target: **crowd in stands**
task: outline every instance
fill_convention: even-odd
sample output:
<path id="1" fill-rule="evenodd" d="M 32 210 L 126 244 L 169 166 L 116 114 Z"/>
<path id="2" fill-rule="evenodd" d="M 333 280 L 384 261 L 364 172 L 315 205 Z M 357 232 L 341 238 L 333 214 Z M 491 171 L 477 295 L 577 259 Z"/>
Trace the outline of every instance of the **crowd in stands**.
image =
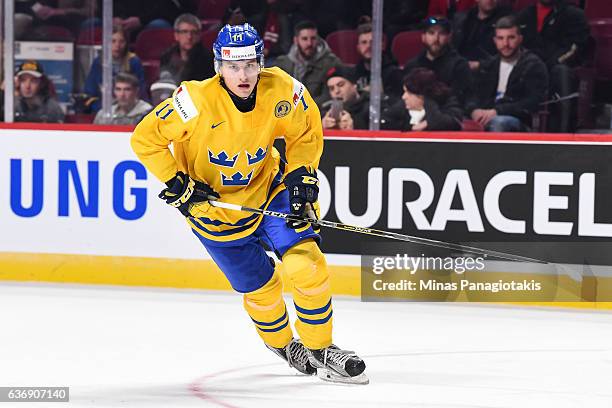
<path id="1" fill-rule="evenodd" d="M 381 129 L 430 130 L 542 131 L 567 132 L 576 130 L 577 123 L 579 78 L 592 64 L 597 44 L 590 32 L 590 23 L 583 8 L 598 0 L 386 0 L 383 29 Z M 100 56 L 93 60 L 82 91 L 88 96 L 86 111 L 98 124 L 134 124 L 157 104 L 169 96 L 182 81 L 207 79 L 215 75 L 211 45 L 219 28 L 224 24 L 252 23 L 265 41 L 265 66 L 277 66 L 305 84 L 320 109 L 324 129 L 367 129 L 369 125 L 370 82 L 373 34 L 371 19 L 371 1 L 322 0 L 172 0 L 117 1 L 113 3 L 115 15 L 112 39 L 113 76 L 114 80 L 112 117 L 105 117 L 99 112 L 101 105 L 102 66 Z M 16 0 L 16 39 L 38 41 L 48 25 L 61 25 L 77 38 L 100 29 L 100 0 Z M 37 61 L 29 61 L 18 68 L 16 78 L 16 121 L 61 122 L 65 118 L 53 95 L 53 87 Z M 596 24 L 612 24 L 610 19 Z"/>

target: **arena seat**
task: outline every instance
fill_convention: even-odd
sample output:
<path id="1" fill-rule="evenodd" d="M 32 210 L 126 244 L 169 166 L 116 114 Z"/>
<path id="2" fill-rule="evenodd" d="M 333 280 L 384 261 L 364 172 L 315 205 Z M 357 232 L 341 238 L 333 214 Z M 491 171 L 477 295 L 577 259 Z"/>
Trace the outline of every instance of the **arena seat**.
<path id="1" fill-rule="evenodd" d="M 335 55 L 339 57 L 344 64 L 353 65 L 357 64 L 360 58 L 356 46 L 357 46 L 358 34 L 356 30 L 339 30 L 331 33 L 326 37 L 326 41 Z"/>
<path id="2" fill-rule="evenodd" d="M 147 29 L 140 32 L 137 37 L 134 46 L 134 52 L 143 60 L 158 60 L 166 49 L 175 43 L 174 34 L 174 30 L 165 28 L 163 29 Z"/>
<path id="3" fill-rule="evenodd" d="M 612 8 L 610 0 L 586 0 L 585 9 L 585 14 L 588 19 L 595 19 L 612 18 Z"/>
<path id="4" fill-rule="evenodd" d="M 518 11 L 523 9 L 536 3 L 537 0 L 515 0 L 512 6 L 514 11 Z"/>
<path id="5" fill-rule="evenodd" d="M 77 45 L 102 45 L 102 27 L 91 27 L 93 28 L 88 28 L 80 31 L 78 37 L 77 41 Z"/>
<path id="6" fill-rule="evenodd" d="M 210 50 L 212 49 L 213 44 L 216 39 L 218 34 L 218 30 L 207 30 L 209 31 L 204 31 L 201 36 L 201 41 L 204 47 Z"/>
<path id="7" fill-rule="evenodd" d="M 200 0 L 198 4 L 197 13 L 197 17 L 204 19 L 216 19 L 221 20 L 230 5 L 230 0 Z"/>
<path id="8" fill-rule="evenodd" d="M 31 30 L 27 37 L 41 41 L 73 42 L 75 38 L 72 32 L 68 29 L 62 26 L 54 25 L 42 25 Z"/>
<path id="9" fill-rule="evenodd" d="M 408 60 L 416 56 L 423 48 L 421 37 L 422 33 L 421 31 L 405 31 L 397 34 L 393 39 L 391 49 L 393 55 L 400 67 L 404 66 Z"/>
<path id="10" fill-rule="evenodd" d="M 484 128 L 477 122 L 473 120 L 469 119 L 464 119 L 462 122 L 462 131 L 478 132 L 483 131 L 484 131 Z"/>

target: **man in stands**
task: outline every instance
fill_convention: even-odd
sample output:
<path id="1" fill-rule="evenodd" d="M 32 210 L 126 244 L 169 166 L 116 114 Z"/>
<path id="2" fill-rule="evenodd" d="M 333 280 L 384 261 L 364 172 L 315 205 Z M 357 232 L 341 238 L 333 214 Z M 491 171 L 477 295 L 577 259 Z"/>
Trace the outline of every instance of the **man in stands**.
<path id="1" fill-rule="evenodd" d="M 357 46 L 357 50 L 360 56 L 360 60 L 355 67 L 357 85 L 359 90 L 369 92 L 369 87 L 371 75 L 372 40 L 373 36 L 372 31 L 372 24 L 369 20 L 357 26 L 358 37 Z M 399 97 L 401 93 L 401 88 L 402 72 L 395 63 L 388 53 L 383 52 L 382 59 L 382 78 L 384 93 L 388 95 Z"/>
<path id="2" fill-rule="evenodd" d="M 96 124 L 131 125 L 137 125 L 143 117 L 153 109 L 152 105 L 138 98 L 139 92 L 139 84 L 138 80 L 134 75 L 126 73 L 118 73 L 115 79 L 115 84 L 113 89 L 115 101 L 112 106 L 112 115 L 110 119 L 105 118 L 102 111 L 97 112 L 94 122 Z"/>
<path id="3" fill-rule="evenodd" d="M 495 23 L 502 17 L 511 14 L 510 7 L 502 6 L 498 4 L 498 0 L 477 0 L 475 6 L 464 12 L 457 13 L 453 21 L 453 36 L 452 41 L 454 46 L 460 54 L 468 60 L 470 67 L 473 71 L 478 69 L 481 61 L 497 54 L 497 50 L 493 40 L 495 33 Z"/>
<path id="4" fill-rule="evenodd" d="M 201 80 L 209 78 L 215 75 L 212 52 L 204 47 L 201 42 L 201 21 L 195 15 L 186 13 L 181 15 L 175 20 L 174 27 L 176 43 L 162 54 L 160 61 L 160 72 L 169 72 L 172 76 L 177 86 L 183 81 L 190 80 Z"/>
<path id="5" fill-rule="evenodd" d="M 305 85 L 318 106 L 330 97 L 325 88 L 326 73 L 331 68 L 341 64 L 340 60 L 331 50 L 326 42 L 318 36 L 317 26 L 312 22 L 308 21 L 304 21 L 297 24 L 294 31 L 293 45 L 287 55 L 280 56 L 276 59 L 275 66 L 279 67 Z"/>
<path id="6" fill-rule="evenodd" d="M 322 110 L 325 113 L 322 119 L 323 128 L 328 129 L 341 129 L 345 130 L 356 129 L 368 129 L 369 123 L 369 94 L 364 91 L 360 92 L 356 83 L 356 74 L 353 68 L 341 66 L 331 68 L 328 72 L 326 84 L 332 100 L 323 103 Z M 338 109 L 341 105 L 342 109 Z"/>
<path id="7" fill-rule="evenodd" d="M 538 0 L 537 3 L 522 10 L 518 16 L 519 23 L 523 28 L 524 46 L 538 55 L 546 64 L 549 70 L 551 94 L 557 94 L 562 97 L 571 94 L 578 87 L 572 68 L 580 65 L 584 60 L 584 52 L 587 46 L 589 38 L 589 27 L 583 10 L 562 0 Z M 553 131 L 567 132 L 573 130 L 574 124 L 572 120 L 572 102 L 567 100 L 558 104 L 558 108 L 553 111 L 553 116 L 557 118 L 548 122 L 553 124 Z"/>
<path id="8" fill-rule="evenodd" d="M 531 123 L 532 115 L 538 111 L 539 105 L 546 97 L 547 92 L 548 76 L 546 66 L 537 55 L 521 48 L 523 39 L 517 20 L 512 16 L 501 17 L 496 26 L 494 40 L 499 54 L 482 62 L 475 80 L 477 86 L 469 100 L 466 108 L 471 115 L 472 119 L 480 123 L 487 131 L 504 132 L 512 132 L 527 131 Z"/>
<path id="9" fill-rule="evenodd" d="M 419 55 L 407 63 L 404 69 L 404 73 L 409 74 L 414 68 L 426 68 L 431 70 L 436 74 L 437 78 L 452 88 L 453 95 L 457 97 L 460 103 L 464 103 L 470 91 L 472 84 L 472 76 L 469 65 L 467 60 L 459 55 L 450 45 L 451 39 L 451 24 L 446 18 L 430 17 L 424 21 L 424 30 L 422 36 L 422 40 L 424 48 Z"/>
<path id="10" fill-rule="evenodd" d="M 41 65 L 35 60 L 23 62 L 19 67 L 16 74 L 16 88 L 17 94 L 15 104 L 15 122 L 34 122 L 61 123 L 64 119 L 64 112 L 54 96 L 53 86 L 49 79 L 45 76 Z"/>

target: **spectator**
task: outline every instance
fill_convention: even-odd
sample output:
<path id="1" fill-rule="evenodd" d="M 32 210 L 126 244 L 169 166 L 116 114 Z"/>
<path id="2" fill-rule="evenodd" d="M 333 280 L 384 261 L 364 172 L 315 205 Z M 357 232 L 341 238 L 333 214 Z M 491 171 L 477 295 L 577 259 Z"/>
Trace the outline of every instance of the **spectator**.
<path id="1" fill-rule="evenodd" d="M 332 100 L 322 104 L 324 115 L 322 119 L 323 128 L 328 129 L 332 129 L 337 128 L 345 130 L 356 129 L 368 129 L 369 125 L 369 94 L 366 92 L 360 92 L 356 83 L 356 74 L 354 69 L 349 67 L 340 66 L 338 67 L 333 67 L 328 71 L 326 84 Z"/>
<path id="2" fill-rule="evenodd" d="M 132 125 L 138 124 L 143 117 L 152 110 L 152 106 L 138 97 L 139 91 L 139 81 L 134 75 L 127 73 L 120 73 L 116 75 L 113 91 L 115 101 L 112 106 L 111 116 L 110 120 L 104 118 L 102 110 L 98 112 L 94 120 L 95 124 Z"/>
<path id="3" fill-rule="evenodd" d="M 176 85 L 179 85 L 182 81 L 191 80 L 203 80 L 211 77 L 215 75 L 213 61 L 214 57 L 211 50 L 205 49 L 201 42 L 201 22 L 194 14 L 182 14 L 174 22 L 175 37 L 176 43 L 163 53 L 160 60 L 160 72 L 169 72 L 174 79 Z"/>
<path id="4" fill-rule="evenodd" d="M 524 9 L 518 16 L 519 23 L 523 30 L 525 47 L 534 52 L 544 61 L 549 69 L 551 93 L 566 96 L 574 92 L 577 86 L 575 77 L 571 68 L 579 65 L 583 62 L 584 52 L 589 40 L 589 27 L 583 11 L 574 5 L 566 4 L 564 0 L 538 0 L 537 3 Z M 568 100 L 558 104 L 558 108 L 552 113 L 556 120 L 548 121 L 554 125 L 553 131 L 567 132 L 572 129 L 572 102 Z"/>
<path id="5" fill-rule="evenodd" d="M 369 92 L 370 88 L 372 47 L 372 25 L 368 16 L 364 23 L 358 26 L 357 30 L 358 34 L 357 50 L 361 58 L 355 67 L 358 87 L 359 90 Z M 387 52 L 383 52 L 382 57 L 382 75 L 383 89 L 385 94 L 400 97 L 401 71 Z"/>
<path id="6" fill-rule="evenodd" d="M 162 72 L 160 76 L 159 80 L 154 83 L 150 86 L 151 99 L 153 106 L 156 106 L 163 101 L 168 98 L 172 96 L 172 94 L 177 87 L 171 75 L 167 72 Z"/>
<path id="7" fill-rule="evenodd" d="M 404 78 L 402 99 L 408 115 L 403 115 L 403 119 L 399 124 L 398 128 L 405 131 L 409 130 L 418 131 L 461 130 L 462 109 L 457 99 L 452 93 L 450 88 L 443 82 L 438 80 L 434 72 L 426 68 L 415 68 Z"/>
<path id="8" fill-rule="evenodd" d="M 171 28 L 174 20 L 180 15 L 184 13 L 195 13 L 197 4 L 194 0 L 159 0 L 155 1 L 145 0 L 113 0 L 113 24 L 121 26 L 127 33 L 134 33 L 143 28 Z"/>
<path id="9" fill-rule="evenodd" d="M 82 22 L 95 16 L 98 9 L 96 0 L 39 0 L 35 1 L 15 1 L 15 20 L 16 24 L 15 39 L 23 39 L 49 41 L 48 34 L 44 29 L 38 29 L 38 27 L 47 26 L 61 26 L 67 28 L 76 36 Z"/>
<path id="10" fill-rule="evenodd" d="M 400 32 L 417 29 L 422 20 L 426 16 L 428 0 L 384 0 L 383 13 L 384 30 L 390 44 L 395 35 Z M 401 88 L 401 78 L 398 84 L 398 88 Z"/>
<path id="11" fill-rule="evenodd" d="M 471 89 L 472 83 L 472 77 L 469 65 L 466 59 L 460 56 L 450 45 L 451 37 L 451 26 L 449 20 L 444 18 L 430 17 L 424 21 L 424 30 L 422 36 L 422 41 L 424 45 L 423 51 L 416 57 L 408 62 L 403 70 L 408 75 L 414 68 L 426 68 L 431 70 L 435 73 L 437 78 L 450 86 L 455 96 L 459 99 L 460 103 L 464 103 Z"/>
<path id="12" fill-rule="evenodd" d="M 466 58 L 469 62 L 470 68 L 474 71 L 479 68 L 480 62 L 497 54 L 497 50 L 493 40 L 495 33 L 495 24 L 498 19 L 511 13 L 511 8 L 498 5 L 498 0 L 476 0 L 476 5 L 465 12 L 456 13 L 453 24 L 453 36 L 452 41 L 459 54 Z"/>
<path id="13" fill-rule="evenodd" d="M 247 18 L 244 13 L 242 9 L 239 5 L 230 4 L 230 5 L 225 11 L 222 17 L 221 22 L 219 26 L 208 28 L 217 31 L 227 24 L 232 25 L 230 26 L 243 24 L 247 22 Z M 260 6 L 260 8 L 264 6 Z"/>
<path id="14" fill-rule="evenodd" d="M 16 122 L 30 122 L 61 123 L 64 119 L 64 113 L 61 107 L 55 98 L 53 90 L 53 86 L 49 79 L 45 76 L 42 66 L 36 61 L 26 61 L 20 65 L 17 71 L 15 80 L 16 84 L 15 119 Z"/>
<path id="15" fill-rule="evenodd" d="M 477 0 L 429 0 L 429 4 L 427 12 L 429 16 L 436 15 L 443 16 L 451 18 L 458 12 L 464 12 L 473 7 Z"/>
<path id="16" fill-rule="evenodd" d="M 332 32 L 339 30 L 352 29 L 356 26 L 360 16 L 372 14 L 371 9 L 372 0 L 302 0 L 301 3 L 307 20 L 316 21 L 319 35 L 324 38 Z M 285 2 L 288 0 L 281 0 Z"/>
<path id="17" fill-rule="evenodd" d="M 275 65 L 279 67 L 304 84 L 319 107 L 329 96 L 325 88 L 325 84 L 326 74 L 330 68 L 341 64 L 340 60 L 331 50 L 326 42 L 318 36 L 317 26 L 312 22 L 306 21 L 297 24 L 294 31 L 293 43 L 288 54 L 277 58 Z"/>
<path id="18" fill-rule="evenodd" d="M 292 36 L 292 27 L 288 11 L 289 3 L 278 0 L 267 0 L 262 12 L 250 18 L 251 22 L 260 33 L 263 33 L 264 45 L 264 55 L 268 63 L 272 64 L 275 58 L 281 55 L 288 53 L 291 46 Z"/>
<path id="19" fill-rule="evenodd" d="M 145 98 L 146 92 L 143 66 L 138 56 L 128 50 L 127 32 L 120 26 L 114 25 L 113 30 L 111 48 L 113 62 L 112 66 L 113 78 L 120 72 L 130 73 L 136 76 L 139 81 L 139 88 L 144 91 L 141 96 Z M 91 107 L 92 112 L 97 112 L 101 107 L 102 66 L 100 55 L 94 59 L 86 80 L 84 91 L 92 98 Z"/>
<path id="20" fill-rule="evenodd" d="M 471 114 L 472 119 L 480 123 L 487 131 L 508 132 L 527 131 L 530 125 L 532 114 L 538 111 L 539 104 L 546 98 L 548 79 L 548 73 L 545 65 L 537 55 L 521 48 L 523 38 L 518 24 L 515 18 L 511 16 L 501 17 L 496 26 L 494 41 L 498 51 L 497 55 L 482 63 L 476 78 L 477 89 L 468 102 L 467 109 Z"/>

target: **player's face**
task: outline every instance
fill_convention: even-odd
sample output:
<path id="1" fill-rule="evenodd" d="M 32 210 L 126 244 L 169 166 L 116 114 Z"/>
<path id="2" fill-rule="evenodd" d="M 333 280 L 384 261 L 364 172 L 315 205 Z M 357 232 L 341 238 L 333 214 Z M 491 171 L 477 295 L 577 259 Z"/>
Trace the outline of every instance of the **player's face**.
<path id="1" fill-rule="evenodd" d="M 358 38 L 357 49 L 359 54 L 366 60 L 370 60 L 372 56 L 372 32 L 360 34 Z"/>
<path id="2" fill-rule="evenodd" d="M 19 76 L 19 92 L 22 97 L 27 98 L 31 98 L 37 95 L 40 87 L 41 79 L 29 74 L 23 74 Z"/>
<path id="3" fill-rule="evenodd" d="M 450 41 L 450 33 L 447 32 L 445 28 L 438 25 L 436 25 L 427 29 L 422 35 L 422 41 L 428 51 L 433 57 L 437 57 L 442 54 L 448 45 Z"/>
<path id="4" fill-rule="evenodd" d="M 340 77 L 331 77 L 327 82 L 329 93 L 332 99 L 341 100 L 344 102 L 347 102 L 353 99 L 357 96 L 357 86 L 344 78 Z"/>
<path id="5" fill-rule="evenodd" d="M 181 50 L 188 51 L 192 49 L 200 40 L 200 35 L 201 33 L 197 26 L 184 22 L 179 24 L 175 32 L 175 39 L 178 43 Z"/>
<path id="6" fill-rule="evenodd" d="M 125 38 L 123 33 L 117 32 L 112 35 L 112 40 L 111 47 L 112 57 L 116 59 L 121 57 L 126 54 L 127 48 L 127 42 Z"/>
<path id="7" fill-rule="evenodd" d="M 125 109 L 131 109 L 136 102 L 137 94 L 137 89 L 130 84 L 121 82 L 117 82 L 114 87 L 114 92 L 115 100 L 120 108 Z"/>
<path id="8" fill-rule="evenodd" d="M 519 50 L 522 43 L 523 38 L 516 27 L 508 29 L 497 29 L 494 37 L 494 41 L 500 55 L 505 59 L 510 59 L 514 58 L 517 54 Z"/>
<path id="9" fill-rule="evenodd" d="M 302 29 L 294 38 L 294 42 L 298 48 L 301 54 L 306 58 L 311 58 L 315 54 L 318 43 L 318 33 L 316 29 Z"/>
<path id="10" fill-rule="evenodd" d="M 222 61 L 220 72 L 228 89 L 236 95 L 243 98 L 247 98 L 254 90 L 257 82 L 259 71 L 259 65 L 256 59 L 250 59 L 252 60 L 228 61 Z"/>

